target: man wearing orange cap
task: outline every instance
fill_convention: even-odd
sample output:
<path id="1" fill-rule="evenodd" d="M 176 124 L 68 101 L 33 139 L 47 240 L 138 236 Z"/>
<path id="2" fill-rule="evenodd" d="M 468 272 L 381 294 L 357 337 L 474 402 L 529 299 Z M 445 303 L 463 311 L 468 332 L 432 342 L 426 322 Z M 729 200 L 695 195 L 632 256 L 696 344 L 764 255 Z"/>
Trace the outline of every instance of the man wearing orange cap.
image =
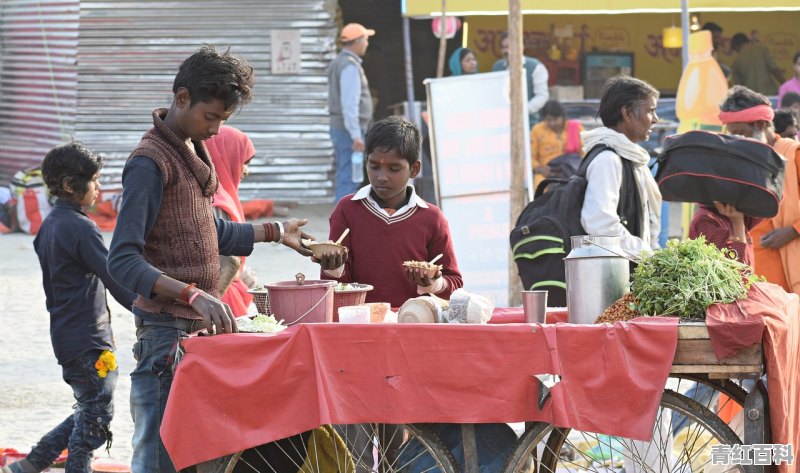
<path id="1" fill-rule="evenodd" d="M 331 64 L 328 71 L 329 87 L 330 134 L 335 153 L 336 177 L 336 185 L 335 198 L 336 202 L 346 195 L 354 193 L 360 186 L 361 182 L 353 182 L 351 159 L 353 152 L 363 152 L 364 148 L 363 137 L 373 116 L 373 104 L 367 80 L 362 65 L 362 59 L 365 54 L 369 44 L 368 38 L 376 32 L 356 23 L 350 23 L 343 28 L 340 37 L 343 44 L 342 50 Z"/>
<path id="2" fill-rule="evenodd" d="M 770 101 L 766 97 L 743 86 L 734 86 L 721 106 L 720 119 L 730 134 L 739 135 L 767 143 L 786 159 L 783 195 L 777 215 L 771 219 L 766 219 L 750 231 L 754 249 L 754 269 L 756 274 L 764 276 L 768 282 L 780 285 L 788 292 L 800 293 L 800 180 L 798 174 L 796 158 L 800 152 L 800 145 L 797 141 L 781 137 L 775 133 L 772 122 L 774 114 Z"/>

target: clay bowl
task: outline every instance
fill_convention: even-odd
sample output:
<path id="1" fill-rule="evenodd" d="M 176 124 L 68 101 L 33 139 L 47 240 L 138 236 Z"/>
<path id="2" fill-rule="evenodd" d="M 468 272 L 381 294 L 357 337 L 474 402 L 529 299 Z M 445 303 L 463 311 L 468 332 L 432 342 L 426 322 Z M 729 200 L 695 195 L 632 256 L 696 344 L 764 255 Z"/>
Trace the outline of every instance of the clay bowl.
<path id="1" fill-rule="evenodd" d="M 403 267 L 410 268 L 418 268 L 422 269 L 429 278 L 433 278 L 436 274 L 436 273 L 442 269 L 442 265 L 433 264 L 423 261 L 407 261 L 403 263 Z"/>
<path id="2" fill-rule="evenodd" d="M 319 242 L 308 240 L 303 240 L 303 245 L 312 251 L 314 257 L 320 260 L 325 253 L 343 252 L 346 247 L 342 245 L 338 245 L 335 243 L 330 241 L 324 242 Z"/>

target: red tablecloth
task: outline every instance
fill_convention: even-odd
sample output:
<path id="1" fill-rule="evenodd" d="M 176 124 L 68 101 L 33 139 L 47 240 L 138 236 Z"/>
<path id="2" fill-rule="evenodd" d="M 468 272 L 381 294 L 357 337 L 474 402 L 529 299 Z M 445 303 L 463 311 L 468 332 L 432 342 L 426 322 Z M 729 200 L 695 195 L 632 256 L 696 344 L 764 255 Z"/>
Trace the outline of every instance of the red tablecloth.
<path id="1" fill-rule="evenodd" d="M 441 422 L 466 423 L 538 421 L 643 440 L 649 439 L 677 342 L 677 318 L 653 318 L 612 325 L 532 325 L 380 324 L 368 325 L 302 324 L 277 335 L 235 334 L 191 338 L 184 342 L 185 355 L 178 367 L 161 427 L 161 436 L 177 469 L 305 431 L 327 423 L 346 424 L 368 422 L 397 423 Z M 547 373 L 561 375 L 542 411 L 537 406 L 538 382 L 534 375 Z"/>
<path id="2" fill-rule="evenodd" d="M 495 308 L 491 318 L 488 322 L 490 324 L 525 323 L 523 309 L 521 308 Z M 566 323 L 568 320 L 568 314 L 566 308 L 548 308 L 546 312 L 546 323 L 551 324 L 562 322 Z"/>

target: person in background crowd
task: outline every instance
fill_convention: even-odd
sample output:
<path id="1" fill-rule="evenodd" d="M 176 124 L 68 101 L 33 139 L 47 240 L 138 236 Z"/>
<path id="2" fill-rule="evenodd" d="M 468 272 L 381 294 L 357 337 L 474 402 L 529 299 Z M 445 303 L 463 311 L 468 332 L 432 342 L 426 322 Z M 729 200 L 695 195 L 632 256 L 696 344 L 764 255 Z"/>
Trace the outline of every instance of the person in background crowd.
<path id="1" fill-rule="evenodd" d="M 656 108 L 659 92 L 648 83 L 628 76 L 619 76 L 609 79 L 604 88 L 600 102 L 599 115 L 604 126 L 581 134 L 585 153 L 597 145 L 607 145 L 614 151 L 604 151 L 597 155 L 587 168 L 586 178 L 588 182 L 581 214 L 581 223 L 587 234 L 621 236 L 621 247 L 632 254 L 659 248 L 658 237 L 660 232 L 661 194 L 648 166 L 650 159 L 649 153 L 637 143 L 647 141 L 658 119 Z M 623 182 L 635 181 L 634 191 L 621 195 L 620 189 Z"/>
<path id="2" fill-rule="evenodd" d="M 800 95 L 800 51 L 794 54 L 792 65 L 793 67 L 793 77 L 780 85 L 778 93 L 778 102 L 782 108 L 786 108 L 782 105 L 782 100 L 785 95 L 790 92 Z"/>
<path id="3" fill-rule="evenodd" d="M 529 125 L 532 127 L 538 120 L 539 116 L 539 112 L 549 98 L 549 91 L 548 86 L 549 74 L 545 66 L 538 60 L 530 57 L 524 56 L 523 61 L 527 86 L 527 107 L 530 119 Z M 502 32 L 500 39 L 501 51 L 503 58 L 496 61 L 492 67 L 492 71 L 508 70 L 509 52 L 509 38 L 507 32 Z"/>
<path id="4" fill-rule="evenodd" d="M 780 110 L 775 112 L 775 115 L 773 121 L 773 125 L 777 134 L 782 137 L 785 138 L 797 139 L 798 131 L 798 122 L 796 112 L 789 110 Z"/>
<path id="5" fill-rule="evenodd" d="M 714 206 L 700 205 L 694 215 L 690 225 L 689 238 L 693 239 L 701 236 L 705 236 L 706 241 L 713 244 L 719 248 L 733 250 L 736 254 L 737 260 L 752 267 L 753 261 L 753 248 L 752 241 L 747 232 L 760 223 L 761 219 L 746 216 L 731 205 L 718 202 L 714 202 Z"/>
<path id="6" fill-rule="evenodd" d="M 544 178 L 565 178 L 574 173 L 583 154 L 583 145 L 580 135 L 584 129 L 578 120 L 566 120 L 566 111 L 563 105 L 557 100 L 548 100 L 541 110 L 542 121 L 533 127 L 530 133 L 531 147 L 531 159 L 534 176 L 534 190 Z M 563 155 L 571 155 L 575 157 L 575 169 L 569 168 L 573 173 L 565 172 L 566 166 L 551 166 L 553 160 Z"/>
<path id="7" fill-rule="evenodd" d="M 784 83 L 784 77 L 781 69 L 775 62 L 769 49 L 762 44 L 753 42 L 743 33 L 736 33 L 731 40 L 731 49 L 739 53 L 732 66 L 733 78 L 734 83 L 744 86 L 759 93 L 770 96 L 778 94 L 778 84 Z"/>
<path id="8" fill-rule="evenodd" d="M 790 91 L 785 93 L 779 101 L 779 109 L 786 110 L 791 110 L 796 112 L 800 112 L 800 93 L 796 93 Z"/>
<path id="9" fill-rule="evenodd" d="M 131 375 L 131 412 L 134 422 L 132 471 L 170 473 L 176 471 L 160 437 L 160 427 L 174 376 L 175 365 L 166 360 L 174 360 L 179 343 L 194 332 L 206 329 L 211 333 L 239 332 L 229 305 L 219 300 L 219 255 L 248 256 L 257 242 L 276 242 L 293 249 L 303 256 L 311 256 L 311 251 L 302 247 L 300 238 L 312 238 L 301 230 L 308 220 L 291 219 L 283 223 L 243 224 L 214 218 L 211 201 L 218 188 L 218 178 L 203 141 L 217 134 L 222 123 L 252 99 L 254 80 L 253 67 L 244 59 L 207 45 L 199 49 L 180 65 L 173 84 L 173 100 L 169 108 L 157 108 L 152 112 L 153 127 L 145 133 L 125 164 L 122 176 L 123 190 L 118 220 L 109 250 L 108 269 L 116 281 L 139 294 L 134 303 L 137 341 L 134 346 L 137 364 Z"/>
<path id="10" fill-rule="evenodd" d="M 364 135 L 373 115 L 373 103 L 367 79 L 362 66 L 362 59 L 365 55 L 369 44 L 369 38 L 376 32 L 356 23 L 350 23 L 343 28 L 340 36 L 343 46 L 341 51 L 333 61 L 328 70 L 329 91 L 328 102 L 330 114 L 330 136 L 334 147 L 336 176 L 335 202 L 358 189 L 359 183 L 353 181 L 351 160 L 353 152 L 364 152 Z"/>
<path id="11" fill-rule="evenodd" d="M 729 66 L 719 60 L 719 52 L 721 51 L 723 43 L 723 28 L 714 22 L 707 22 L 702 26 L 702 30 L 711 31 L 713 48 L 712 53 L 713 56 L 722 70 L 726 78 L 729 79 L 732 73 Z"/>
<path id="12" fill-rule="evenodd" d="M 94 205 L 101 188 L 98 181 L 103 162 L 102 158 L 79 143 L 74 142 L 51 149 L 42 162 L 42 175 L 49 192 L 56 200 L 54 207 L 42 223 L 33 244 L 41 266 L 47 307 L 50 317 L 50 335 L 55 356 L 62 369 L 63 380 L 71 386 L 76 402 L 73 412 L 60 424 L 44 436 L 25 458 L 8 466 L 0 467 L 2 473 L 35 473 L 47 469 L 65 448 L 70 451 L 64 468 L 67 473 L 90 473 L 94 450 L 104 445 L 110 448 L 112 440 L 110 425 L 113 415 L 113 395 L 118 375 L 114 353 L 115 347 L 106 295 L 106 287 L 121 305 L 130 310 L 136 294 L 124 288 L 111 277 L 106 267 L 107 250 L 98 228 L 81 209 Z"/>
<path id="13" fill-rule="evenodd" d="M 213 201 L 215 217 L 240 223 L 247 222 L 238 194 L 240 181 L 248 174 L 248 164 L 255 154 L 253 143 L 247 135 L 234 127 L 221 126 L 218 134 L 205 142 L 219 180 L 219 186 Z M 234 256 L 220 256 L 220 277 L 219 290 L 222 294 L 221 300 L 229 305 L 235 317 L 245 315 L 254 296 L 246 291 L 255 285 L 255 275 L 244 267 L 245 258 Z"/>
<path id="14" fill-rule="evenodd" d="M 472 74 L 478 73 L 478 64 L 475 52 L 468 48 L 458 48 L 451 55 L 448 62 L 448 66 L 453 76 Z"/>
<path id="15" fill-rule="evenodd" d="M 12 233 L 19 230 L 16 202 L 9 188 L 5 187 L 0 187 L 0 234 Z"/>
<path id="16" fill-rule="evenodd" d="M 764 276 L 769 282 L 780 285 L 788 292 L 800 293 L 800 181 L 797 170 L 797 157 L 800 152 L 800 145 L 797 141 L 778 136 L 773 127 L 774 112 L 768 98 L 743 86 L 734 86 L 721 106 L 720 120 L 725 126 L 728 133 L 754 139 L 768 144 L 786 159 L 783 195 L 777 215 L 770 219 L 765 219 L 749 232 L 754 248 L 754 270 L 756 274 Z"/>

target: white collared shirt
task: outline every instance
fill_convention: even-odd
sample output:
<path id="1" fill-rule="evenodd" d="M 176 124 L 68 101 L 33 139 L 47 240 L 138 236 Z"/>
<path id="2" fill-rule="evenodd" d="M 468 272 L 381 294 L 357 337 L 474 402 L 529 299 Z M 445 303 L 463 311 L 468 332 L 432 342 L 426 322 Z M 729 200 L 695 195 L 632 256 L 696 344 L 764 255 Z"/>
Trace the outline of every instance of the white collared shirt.
<path id="1" fill-rule="evenodd" d="M 412 191 L 411 196 L 408 203 L 391 215 L 383 208 L 378 203 L 371 195 L 372 186 L 368 184 L 367 185 L 358 190 L 350 200 L 365 200 L 375 209 L 384 216 L 393 218 L 403 214 L 418 206 L 422 208 L 428 208 L 428 204 L 417 194 L 413 185 L 408 185 Z"/>

